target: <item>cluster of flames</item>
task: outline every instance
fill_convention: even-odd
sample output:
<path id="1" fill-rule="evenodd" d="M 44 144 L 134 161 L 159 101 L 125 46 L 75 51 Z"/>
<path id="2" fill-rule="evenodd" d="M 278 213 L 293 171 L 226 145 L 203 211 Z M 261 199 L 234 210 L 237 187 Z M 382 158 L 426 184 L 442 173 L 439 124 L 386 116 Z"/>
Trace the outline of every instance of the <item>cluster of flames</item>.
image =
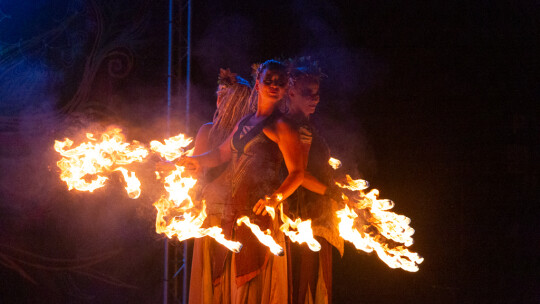
<path id="1" fill-rule="evenodd" d="M 141 193 L 141 183 L 134 173 L 124 167 L 135 162 L 143 162 L 151 152 L 157 153 L 164 159 L 172 161 L 192 152 L 185 149 L 193 140 L 182 134 L 164 140 L 164 143 L 152 141 L 149 148 L 136 141 L 127 143 L 119 128 L 110 128 L 97 139 L 91 132 L 86 134 L 88 141 L 73 148 L 73 141 L 67 138 L 63 141 L 55 141 L 54 148 L 63 158 L 56 163 L 61 170 L 60 178 L 67 184 L 68 190 L 91 191 L 104 187 L 109 175 L 116 171 L 120 171 L 126 184 L 126 190 L 130 198 L 137 199 Z M 338 229 L 342 238 L 354 244 L 355 248 L 368 252 L 375 251 L 381 260 L 393 268 L 401 268 L 408 271 L 418 271 L 418 265 L 424 260 L 416 253 L 411 252 L 406 248 L 413 244 L 412 235 L 415 231 L 409 226 L 410 218 L 388 211 L 394 206 L 392 201 L 378 199 L 378 190 L 374 189 L 366 193 L 362 192 L 369 187 L 365 180 L 354 180 L 348 176 L 346 183 L 335 183 L 355 195 L 343 196 L 345 207 L 335 213 L 340 220 Z M 190 193 L 197 181 L 188 174 L 183 166 L 174 165 L 174 169 L 163 178 L 156 172 L 157 177 L 163 181 L 164 194 L 153 204 L 157 210 L 156 225 L 156 232 L 165 234 L 170 238 L 175 237 L 181 241 L 191 238 L 209 236 L 232 251 L 239 252 L 242 247 L 241 243 L 226 239 L 220 227 L 202 228 L 207 215 L 204 201 L 198 206 L 193 202 Z M 312 251 L 319 251 L 322 247 L 314 238 L 310 220 L 292 219 L 285 214 L 280 203 L 279 212 L 280 230 L 294 242 L 306 243 Z M 243 224 L 250 228 L 255 236 L 276 255 L 283 255 L 283 249 L 273 238 L 270 230 L 263 231 L 246 216 L 237 219 L 237 225 Z M 341 164 L 338 159 L 331 158 L 328 163 L 336 170 Z M 266 210 L 275 221 L 277 211 L 271 207 L 266 207 Z M 390 246 L 390 241 L 402 245 Z"/>

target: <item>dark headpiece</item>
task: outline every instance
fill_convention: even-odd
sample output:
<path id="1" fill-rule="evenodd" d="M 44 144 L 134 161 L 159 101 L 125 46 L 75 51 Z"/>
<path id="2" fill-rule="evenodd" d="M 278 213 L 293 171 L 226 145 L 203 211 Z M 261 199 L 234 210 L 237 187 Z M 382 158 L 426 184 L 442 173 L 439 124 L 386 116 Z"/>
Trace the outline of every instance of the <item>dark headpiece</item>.
<path id="1" fill-rule="evenodd" d="M 301 78 L 306 78 L 320 83 L 320 79 L 327 76 L 322 72 L 320 67 L 317 61 L 311 59 L 308 55 L 307 57 L 301 57 L 287 60 L 288 71 L 289 77 L 289 85 L 294 86 L 297 80 Z"/>
<path id="2" fill-rule="evenodd" d="M 252 76 L 254 81 L 256 81 L 260 75 L 264 70 L 271 70 L 286 71 L 287 68 L 285 64 L 280 61 L 274 59 L 270 59 L 261 64 L 260 63 L 256 63 L 252 64 Z"/>

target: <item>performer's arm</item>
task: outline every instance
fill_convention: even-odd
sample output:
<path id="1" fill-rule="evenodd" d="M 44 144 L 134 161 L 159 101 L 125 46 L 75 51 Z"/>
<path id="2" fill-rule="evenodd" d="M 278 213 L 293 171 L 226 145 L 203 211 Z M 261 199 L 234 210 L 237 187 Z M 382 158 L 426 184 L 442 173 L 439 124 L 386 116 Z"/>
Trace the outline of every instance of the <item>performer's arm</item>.
<path id="1" fill-rule="evenodd" d="M 179 160 L 178 163 L 185 166 L 191 170 L 196 169 L 200 166 L 210 168 L 218 166 L 228 161 L 232 158 L 232 153 L 230 143 L 232 139 L 234 133 L 237 131 L 238 124 L 227 138 L 221 145 L 214 149 L 210 151 L 197 155 L 192 156 L 188 156 Z"/>
<path id="2" fill-rule="evenodd" d="M 198 155 L 203 153 L 209 151 L 210 147 L 208 139 L 210 131 L 212 128 L 213 124 L 211 123 L 207 123 L 203 125 L 202 125 L 199 130 L 196 136 L 195 140 L 193 153 L 194 155 Z"/>
<path id="3" fill-rule="evenodd" d="M 278 189 L 274 192 L 269 200 L 262 199 L 258 201 L 252 210 L 257 214 L 261 214 L 266 215 L 265 205 L 266 206 L 276 207 L 283 200 L 289 196 L 302 184 L 304 177 L 305 163 L 303 155 L 304 150 L 300 138 L 299 133 L 289 124 L 283 120 L 279 120 L 275 123 L 274 128 L 266 128 L 263 130 L 270 139 L 276 142 L 283 156 L 289 174 Z M 277 198 L 281 195 L 281 199 Z"/>
<path id="4" fill-rule="evenodd" d="M 318 194 L 323 195 L 324 195 L 328 187 L 313 176 L 311 174 L 309 171 L 305 171 L 304 175 L 304 179 L 302 183 L 302 186 L 307 189 Z"/>

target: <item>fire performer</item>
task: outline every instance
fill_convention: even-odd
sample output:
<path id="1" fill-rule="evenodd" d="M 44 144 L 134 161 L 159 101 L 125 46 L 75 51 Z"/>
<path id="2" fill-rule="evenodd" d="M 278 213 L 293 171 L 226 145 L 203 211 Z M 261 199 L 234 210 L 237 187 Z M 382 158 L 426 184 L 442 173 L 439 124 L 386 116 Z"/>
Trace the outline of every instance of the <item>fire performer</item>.
<path id="1" fill-rule="evenodd" d="M 284 236 L 279 230 L 278 219 L 266 216 L 266 206 L 276 207 L 299 187 L 304 178 L 304 161 L 302 155 L 303 148 L 298 131 L 279 113 L 278 106 L 285 94 L 288 80 L 285 67 L 280 61 L 268 60 L 257 68 L 255 86 L 250 99 L 256 103 L 256 112 L 245 117 L 241 120 L 223 144 L 208 153 L 184 159 L 184 164 L 195 168 L 199 166 L 214 167 L 232 159 L 232 174 L 231 201 L 223 210 L 222 226 L 226 236 L 242 243 L 244 248 L 238 253 L 231 253 L 223 247 L 216 247 L 214 258 L 214 300 L 218 303 L 287 303 L 290 298 L 287 277 L 287 256 L 275 256 L 253 236 L 252 232 L 245 226 L 236 226 L 236 219 L 245 215 L 264 230 L 269 229 L 273 238 L 286 249 Z M 279 172 L 283 160 L 288 170 L 288 176 L 281 183 Z"/>
<path id="2" fill-rule="evenodd" d="M 319 87 L 322 74 L 316 63 L 302 58 L 291 64 L 289 75 L 289 88 L 287 96 L 288 116 L 295 122 L 299 131 L 302 135 L 302 141 L 310 146 L 309 150 L 305 152 L 307 160 L 307 169 L 302 186 L 288 200 L 290 212 L 293 218 L 312 219 L 313 234 L 321 245 L 321 251 L 313 252 L 307 246 L 291 243 L 292 270 L 293 274 L 293 303 L 331 303 L 332 295 L 332 244 L 342 255 L 344 247 L 343 240 L 339 235 L 337 219 L 335 213 L 339 208 L 337 201 L 341 201 L 341 193 L 333 180 L 333 170 L 328 163 L 330 156 L 329 149 L 325 141 L 313 126 L 309 119 L 314 112 L 319 102 Z"/>
<path id="3" fill-rule="evenodd" d="M 250 112 L 249 99 L 251 87 L 248 81 L 227 70 L 221 69 L 218 79 L 217 99 L 216 104 L 217 108 L 214 114 L 213 121 L 205 124 L 200 128 L 195 139 L 194 154 L 201 154 L 215 148 L 226 139 L 233 130 L 239 120 Z M 203 175 L 199 180 L 198 184 L 202 185 L 201 198 L 205 202 L 207 215 L 204 226 L 220 226 L 224 203 L 230 196 L 230 163 L 226 163 L 220 166 L 206 170 L 203 168 Z M 214 246 L 218 246 L 212 238 L 195 238 L 194 243 L 189 298 L 189 303 L 212 303 L 213 299 L 212 270 L 211 252 L 213 252 Z"/>

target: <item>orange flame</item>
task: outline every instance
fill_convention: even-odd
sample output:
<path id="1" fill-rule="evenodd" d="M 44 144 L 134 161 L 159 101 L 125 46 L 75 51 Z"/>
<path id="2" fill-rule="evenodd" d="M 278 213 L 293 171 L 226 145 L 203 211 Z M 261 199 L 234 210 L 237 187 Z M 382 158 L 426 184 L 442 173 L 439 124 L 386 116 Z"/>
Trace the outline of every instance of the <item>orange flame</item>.
<path id="1" fill-rule="evenodd" d="M 394 203 L 390 200 L 378 199 L 379 192 L 377 189 L 373 189 L 366 194 L 362 190 L 369 188 L 369 183 L 364 180 L 354 180 L 347 174 L 347 182 L 343 184 L 335 182 L 342 188 L 354 191 L 359 195 L 352 198 L 342 195 L 347 203 L 343 209 L 337 211 L 336 214 L 340 220 L 338 229 L 342 238 L 353 243 L 356 248 L 368 252 L 375 251 L 380 259 L 392 268 L 401 268 L 407 271 L 415 272 L 419 270 L 418 265 L 425 260 L 416 253 L 410 251 L 406 248 L 413 244 L 412 234 L 414 234 L 414 230 L 409 225 L 411 221 L 408 217 L 388 211 L 394 207 Z M 369 211 L 370 216 L 365 219 L 368 222 L 358 227 L 357 223 L 358 215 L 356 211 L 363 212 L 363 210 Z M 374 235 L 366 231 L 371 227 L 375 227 L 380 235 Z M 388 240 L 403 244 L 399 246 L 389 247 Z"/>
<path id="2" fill-rule="evenodd" d="M 320 243 L 316 240 L 313 235 L 313 231 L 311 227 L 311 219 L 303 221 L 299 217 L 293 222 L 283 211 L 283 207 L 284 206 L 280 205 L 280 218 L 283 223 L 279 229 L 288 237 L 294 242 L 301 244 L 305 242 L 312 251 L 320 251 L 321 247 Z M 275 210 L 271 207 L 267 207 L 267 210 L 271 209 L 273 214 L 275 214 Z M 291 231 L 291 228 L 296 230 Z"/>
<path id="3" fill-rule="evenodd" d="M 299 218 L 293 221 L 283 212 L 283 206 L 281 203 L 279 206 L 280 214 L 280 218 L 283 223 L 279 228 L 285 235 L 291 239 L 291 241 L 296 242 L 300 244 L 304 243 L 308 244 L 308 247 L 313 251 L 319 251 L 321 247 L 320 243 L 314 239 L 313 232 L 310 219 L 303 221 Z M 274 207 L 269 206 L 265 206 L 265 209 L 272 219 L 275 219 L 276 212 Z M 278 201 L 283 201 L 283 195 L 280 193 L 275 196 Z M 270 197 L 266 196 L 265 199 L 270 201 Z M 297 231 L 290 231 L 291 228 Z"/>
<path id="4" fill-rule="evenodd" d="M 202 211 L 197 214 L 195 207 L 189 192 L 198 181 L 189 176 L 184 176 L 185 167 L 175 165 L 176 169 L 164 178 L 164 188 L 168 192 L 168 196 L 163 195 L 154 205 L 157 210 L 156 221 L 156 232 L 165 234 L 170 238 L 176 236 L 179 242 L 191 238 L 198 238 L 206 236 L 210 236 L 233 252 L 239 252 L 242 247 L 241 243 L 229 240 L 225 238 L 220 227 L 201 228 L 207 216 L 205 203 L 203 202 Z"/>
<path id="5" fill-rule="evenodd" d="M 158 153 L 167 160 L 171 161 L 185 155 L 184 148 L 192 142 L 192 138 L 187 138 L 183 133 L 178 135 L 164 140 L 165 144 L 163 144 L 156 140 L 150 142 L 151 150 Z"/>
<path id="6" fill-rule="evenodd" d="M 100 140 L 95 139 L 93 134 L 87 132 L 86 136 L 91 141 L 83 143 L 72 149 L 73 141 L 67 138 L 63 141 L 55 141 L 54 149 L 62 155 L 62 159 L 56 163 L 61 170 L 60 178 L 68 185 L 68 190 L 75 189 L 81 191 L 87 191 L 92 192 L 96 189 L 103 187 L 108 178 L 100 174 L 112 171 L 115 165 L 125 165 L 135 162 L 142 162 L 148 154 L 148 150 L 134 140 L 131 144 L 125 142 L 125 139 L 119 128 L 109 128 L 106 132 L 101 135 Z M 90 182 L 84 179 L 94 177 Z"/>
<path id="7" fill-rule="evenodd" d="M 359 249 L 369 252 L 375 251 L 381 260 L 393 268 L 401 268 L 408 271 L 418 271 L 418 265 L 424 260 L 417 253 L 411 252 L 405 247 L 412 245 L 414 230 L 409 226 L 410 218 L 389 211 L 395 205 L 391 200 L 378 199 L 379 192 L 375 188 L 367 193 L 362 192 L 370 186 L 366 180 L 353 180 L 348 174 L 346 182 L 336 184 L 345 189 L 355 192 L 350 198 L 343 194 L 347 206 L 335 213 L 340 220 L 339 227 L 340 235 L 346 240 L 351 242 Z M 137 198 L 141 195 L 140 182 L 133 173 L 121 166 L 136 162 L 142 162 L 148 154 L 148 150 L 137 142 L 127 143 L 119 128 L 110 128 L 97 140 L 91 132 L 86 134 L 88 141 L 72 149 L 73 141 L 67 138 L 63 141 L 55 141 L 54 149 L 62 155 L 62 159 L 56 163 L 61 170 L 60 178 L 68 185 L 69 190 L 74 189 L 91 192 L 105 185 L 107 178 L 104 174 L 113 171 L 120 171 L 126 182 L 126 189 L 130 198 Z M 176 236 L 180 241 L 194 237 L 210 236 L 234 252 L 239 252 L 242 246 L 239 242 L 226 240 L 220 227 L 201 228 L 206 217 L 206 206 L 203 200 L 201 212 L 196 209 L 189 192 L 198 181 L 187 175 L 184 167 L 176 166 L 176 169 L 164 178 L 156 171 L 156 178 L 163 180 L 166 193 L 153 205 L 157 208 L 156 231 L 165 234 L 170 238 Z M 282 205 L 280 208 L 280 218 L 283 223 L 279 229 L 294 242 L 307 243 L 310 249 L 314 251 L 320 250 L 320 244 L 314 239 L 310 220 L 303 221 L 299 219 L 293 221 L 284 214 Z M 191 143 L 192 139 L 180 134 L 165 141 L 165 145 L 157 141 L 151 141 L 151 149 L 170 161 L 192 152 L 183 149 Z M 249 227 L 259 240 L 277 255 L 283 255 L 283 248 L 274 241 L 270 230 L 262 231 L 259 226 L 250 222 L 249 217 L 242 217 L 236 221 L 239 226 L 243 223 Z M 341 161 L 330 157 L 329 163 L 335 170 L 341 166 Z M 267 206 L 266 210 L 275 220 L 275 209 Z M 360 212 L 371 214 L 367 218 L 357 216 Z M 404 244 L 399 246 L 389 246 L 389 241 Z M 371 227 L 375 228 L 378 234 L 367 231 Z M 284 196 L 278 194 L 277 198 L 280 202 Z M 358 224 L 361 219 L 367 222 L 362 225 Z"/>
<path id="8" fill-rule="evenodd" d="M 116 171 L 120 171 L 122 174 L 127 185 L 125 188 L 127 192 L 129 197 L 133 199 L 137 199 L 140 196 L 141 192 L 141 184 L 140 180 L 136 177 L 134 172 L 130 172 L 125 169 L 125 168 L 120 167 L 114 170 Z"/>
<path id="9" fill-rule="evenodd" d="M 329 165 L 335 170 L 341 167 L 342 165 L 341 161 L 335 158 L 331 157 L 330 158 L 328 161 Z"/>
<path id="10" fill-rule="evenodd" d="M 206 236 L 210 236 L 230 250 L 237 253 L 241 250 L 242 244 L 238 242 L 227 240 L 222 232 L 222 228 L 216 226 L 208 228 L 201 228 L 206 217 L 207 217 L 205 204 L 203 202 L 203 209 L 199 214 L 195 215 L 190 211 L 186 212 L 183 208 L 176 206 L 173 201 L 169 200 L 162 196 L 154 205 L 157 209 L 156 226 L 156 232 L 165 234 L 170 238 L 177 237 L 178 241 L 182 241 L 191 238 L 198 238 Z M 171 218 L 168 222 L 165 218 Z"/>
<path id="11" fill-rule="evenodd" d="M 348 175 L 346 175 L 347 182 L 343 184 L 338 182 L 335 183 L 340 187 L 354 191 L 360 191 L 369 188 L 369 182 L 365 180 L 361 179 L 354 180 Z"/>
<path id="12" fill-rule="evenodd" d="M 249 217 L 243 216 L 237 220 L 237 225 L 241 225 L 243 223 L 250 228 L 253 233 L 258 239 L 261 243 L 268 247 L 274 255 L 283 256 L 284 254 L 283 248 L 278 244 L 276 242 L 271 235 L 271 231 L 268 229 L 263 232 L 258 225 L 251 223 Z"/>

